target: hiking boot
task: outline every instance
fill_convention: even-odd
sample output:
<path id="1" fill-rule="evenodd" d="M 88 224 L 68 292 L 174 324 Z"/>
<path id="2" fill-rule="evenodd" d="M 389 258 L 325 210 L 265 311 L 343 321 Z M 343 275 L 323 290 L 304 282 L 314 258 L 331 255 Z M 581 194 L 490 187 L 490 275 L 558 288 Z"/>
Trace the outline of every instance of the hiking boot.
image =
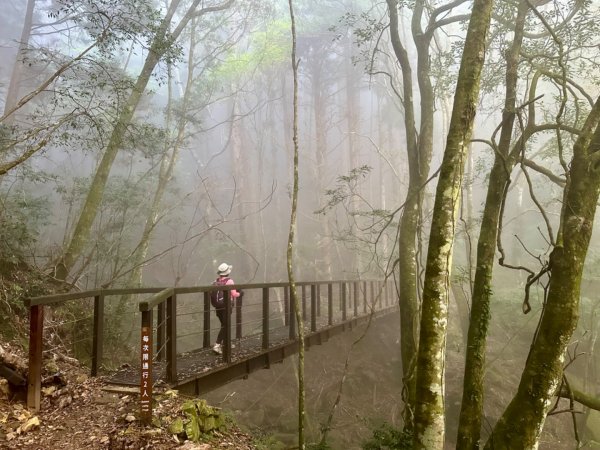
<path id="1" fill-rule="evenodd" d="M 213 351 L 218 354 L 222 354 L 222 348 L 221 344 L 217 343 L 213 346 Z"/>

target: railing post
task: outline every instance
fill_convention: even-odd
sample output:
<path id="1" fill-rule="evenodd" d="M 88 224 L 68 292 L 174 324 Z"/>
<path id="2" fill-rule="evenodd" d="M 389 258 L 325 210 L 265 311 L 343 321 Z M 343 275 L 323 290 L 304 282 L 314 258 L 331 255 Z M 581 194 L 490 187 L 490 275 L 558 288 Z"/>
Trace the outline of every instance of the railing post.
<path id="1" fill-rule="evenodd" d="M 167 339 L 168 339 L 166 348 L 167 370 L 167 381 L 172 382 L 177 381 L 177 343 L 176 302 L 177 297 L 174 292 L 167 300 L 166 305 L 167 321 L 166 325 Z"/>
<path id="2" fill-rule="evenodd" d="M 153 360 L 152 356 L 153 350 L 153 310 L 142 310 L 141 325 L 141 341 L 140 356 L 141 360 L 140 369 L 140 416 L 142 423 L 150 424 L 152 419 L 152 385 L 153 377 L 152 370 Z"/>
<path id="3" fill-rule="evenodd" d="M 356 317 L 358 314 L 358 305 L 359 291 L 358 286 L 359 286 L 358 282 L 355 281 L 353 284 L 354 284 L 354 316 Z"/>
<path id="4" fill-rule="evenodd" d="M 295 340 L 296 338 L 296 318 L 295 314 L 296 308 L 296 304 L 291 294 L 291 287 L 290 290 L 289 313 L 289 320 L 288 318 L 289 328 L 289 339 L 291 340 Z"/>
<path id="5" fill-rule="evenodd" d="M 347 319 L 347 307 L 346 303 L 347 291 L 347 287 L 346 282 L 342 283 L 342 291 L 341 295 L 342 305 L 342 320 L 344 323 Z"/>
<path id="6" fill-rule="evenodd" d="M 99 367 L 101 365 L 103 354 L 103 344 L 104 322 L 104 294 L 94 296 L 94 312 L 93 335 L 92 351 L 91 372 L 91 376 L 97 376 Z"/>
<path id="7" fill-rule="evenodd" d="M 332 325 L 333 321 L 333 287 L 332 283 L 328 283 L 328 325 Z"/>
<path id="8" fill-rule="evenodd" d="M 166 305 L 164 301 L 157 306 L 158 315 L 157 316 L 156 357 L 156 361 L 163 361 L 165 353 L 164 344 L 165 344 L 166 328 L 165 313 Z"/>
<path id="9" fill-rule="evenodd" d="M 239 296 L 234 300 L 235 302 L 236 320 L 236 340 L 238 340 L 239 341 L 242 337 L 242 302 L 243 296 Z"/>
<path id="10" fill-rule="evenodd" d="M 367 292 L 367 281 L 364 281 L 363 284 L 363 313 L 365 313 L 366 315 L 367 309 L 367 303 L 368 299 Z"/>
<path id="11" fill-rule="evenodd" d="M 27 400 L 27 407 L 39 412 L 41 401 L 41 382 L 43 335 L 43 305 L 35 305 L 29 307 L 30 313 L 30 328 L 29 351 L 29 368 L 28 377 Z"/>
<path id="12" fill-rule="evenodd" d="M 314 332 L 317 330 L 316 320 L 316 316 L 317 292 L 317 286 L 313 284 L 311 286 L 311 331 Z"/>
<path id="13" fill-rule="evenodd" d="M 385 307 L 388 307 L 389 305 L 389 281 L 385 281 Z"/>
<path id="14" fill-rule="evenodd" d="M 230 298 L 230 290 L 223 290 L 224 297 L 225 315 L 225 338 L 224 347 L 222 347 L 223 360 L 226 364 L 231 362 L 231 315 L 232 309 Z"/>
<path id="15" fill-rule="evenodd" d="M 262 349 L 269 349 L 269 319 L 270 315 L 269 308 L 269 288 L 263 288 L 263 292 L 262 299 L 263 303 L 262 310 L 262 329 L 263 327 L 262 334 Z"/>
<path id="16" fill-rule="evenodd" d="M 289 324 L 289 310 L 290 312 L 289 304 L 290 294 L 289 287 L 285 285 L 283 289 L 284 293 L 284 326 L 288 326 Z"/>
<path id="17" fill-rule="evenodd" d="M 369 304 L 372 309 L 375 309 L 375 281 L 371 281 L 370 284 L 370 304 Z"/>
<path id="18" fill-rule="evenodd" d="M 317 305 L 317 317 L 321 317 L 321 288 L 320 290 L 321 285 L 319 284 L 316 285 Z"/>
<path id="19" fill-rule="evenodd" d="M 302 319 L 305 320 L 306 320 L 306 286 L 304 285 L 301 286 L 302 304 Z"/>
<path id="20" fill-rule="evenodd" d="M 203 348 L 209 348 L 211 343 L 210 338 L 210 324 L 211 320 L 210 317 L 211 313 L 210 294 L 209 292 L 204 292 L 204 300 L 203 323 Z"/>

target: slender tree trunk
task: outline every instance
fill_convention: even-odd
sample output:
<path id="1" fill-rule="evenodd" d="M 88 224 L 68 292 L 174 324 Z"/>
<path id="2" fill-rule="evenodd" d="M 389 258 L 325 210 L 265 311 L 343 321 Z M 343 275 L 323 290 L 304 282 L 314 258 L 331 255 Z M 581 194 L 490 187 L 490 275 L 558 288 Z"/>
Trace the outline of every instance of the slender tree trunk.
<path id="1" fill-rule="evenodd" d="M 445 429 L 444 392 L 445 378 L 445 354 L 448 311 L 448 298 L 450 287 L 450 272 L 453 246 L 464 166 L 472 131 L 479 91 L 479 83 L 485 55 L 485 44 L 491 18 L 493 0 L 475 0 L 468 29 L 457 83 L 452 116 L 436 194 L 426 267 L 417 367 L 416 403 L 414 445 L 415 449 L 443 449 Z"/>
<path id="2" fill-rule="evenodd" d="M 27 4 L 25 17 L 15 62 L 13 68 L 9 85 L 6 96 L 4 108 L 4 114 L 6 114 L 14 108 L 17 102 L 24 64 L 25 52 L 29 44 L 34 9 L 36 0 L 28 0 Z M 10 117 L 7 121 L 12 120 Z"/>
<path id="3" fill-rule="evenodd" d="M 319 210 L 325 206 L 320 194 L 324 191 L 325 186 L 323 184 L 327 174 L 327 169 L 326 165 L 327 161 L 326 155 L 327 149 L 327 121 L 326 117 L 327 113 L 326 103 L 324 99 L 324 87 L 322 81 L 322 63 L 317 61 L 313 73 L 313 83 L 312 90 L 316 141 L 315 145 L 316 159 L 316 184 L 317 202 Z M 317 277 L 323 277 L 326 279 L 331 279 L 331 266 L 332 260 L 331 255 L 332 251 L 330 239 L 331 230 L 330 230 L 328 218 L 322 214 L 320 223 L 321 233 L 319 245 L 320 256 L 323 264 L 315 265 Z"/>
<path id="4" fill-rule="evenodd" d="M 159 219 L 161 204 L 168 185 L 171 180 L 175 165 L 185 138 L 185 129 L 188 122 L 186 120 L 194 78 L 193 67 L 194 69 L 195 42 L 195 21 L 193 21 L 190 36 L 190 46 L 188 56 L 188 69 L 186 85 L 184 89 L 181 109 L 177 123 L 177 133 L 173 142 L 168 138 L 165 144 L 165 148 L 159 169 L 158 180 L 151 205 L 147 215 L 141 237 L 133 253 L 133 257 L 129 262 L 133 268 L 128 281 L 124 286 L 131 287 L 138 287 L 142 285 L 143 264 L 148 252 L 151 237 Z M 168 72 L 168 94 L 166 127 L 169 132 L 172 122 L 173 103 L 172 86 L 172 69 L 169 63 Z M 124 296 L 119 303 L 124 304 L 131 296 Z"/>
<path id="5" fill-rule="evenodd" d="M 419 159 L 414 111 L 412 70 L 407 51 L 402 44 L 399 34 L 398 0 L 387 0 L 390 23 L 390 36 L 395 54 L 401 67 L 403 88 L 404 122 L 409 171 L 409 185 L 406 199 L 400 223 L 400 229 L 398 246 L 400 250 L 399 257 L 399 289 L 401 344 L 401 356 L 403 373 L 404 429 L 408 432 L 412 431 L 414 424 L 414 412 L 416 400 L 416 358 L 418 346 L 419 304 L 417 293 L 416 238 L 419 221 L 420 197 Z"/>
<path id="6" fill-rule="evenodd" d="M 199 11 L 195 11 L 201 0 L 194 0 L 175 29 L 169 33 L 170 24 L 181 0 L 173 0 L 154 37 L 142 69 L 129 97 L 119 115 L 103 156 L 97 169 L 81 213 L 68 246 L 56 267 L 56 278 L 64 280 L 83 251 L 89 238 L 91 228 L 97 214 L 112 165 L 117 155 L 129 125 L 153 71 L 160 59 L 177 39 L 190 20 L 196 15 L 225 9 L 229 7 L 233 0 L 229 0 L 215 7 L 209 7 Z"/>
<path id="7" fill-rule="evenodd" d="M 501 208 L 510 179 L 510 174 L 515 163 L 518 152 L 510 152 L 515 114 L 518 74 L 518 63 L 526 17 L 529 8 L 526 0 L 522 0 L 519 4 L 513 42 L 507 55 L 506 84 L 505 100 L 500 139 L 493 166 L 490 174 L 487 194 L 477 248 L 477 261 L 469 326 L 463 392 L 457 440 L 457 449 L 464 450 L 478 449 L 483 409 L 483 386 L 485 366 L 486 342 L 490 316 L 490 300 L 492 289 L 492 276 Z"/>
<path id="8" fill-rule="evenodd" d="M 354 50 L 351 30 L 348 30 L 349 34 L 346 40 L 346 53 L 345 57 L 346 67 L 345 87 L 346 99 L 347 139 L 350 170 L 356 169 L 360 166 L 358 150 L 358 136 L 360 125 L 360 77 L 353 63 Z M 351 268 L 355 274 L 360 275 L 362 269 L 361 254 L 360 250 L 352 252 L 353 259 L 353 263 Z M 350 201 L 350 212 L 353 213 L 359 211 L 359 204 L 358 199 L 354 194 Z M 350 0 L 347 6 L 348 10 L 352 12 L 355 10 L 354 1 Z"/>
<path id="9" fill-rule="evenodd" d="M 550 256 L 550 268 L 551 272 L 548 293 L 536 335 L 530 349 L 517 392 L 497 423 L 485 446 L 488 450 L 537 449 L 547 413 L 557 392 L 563 373 L 564 353 L 578 322 L 581 279 L 585 260 L 591 236 L 600 189 L 600 97 L 595 104 L 587 119 L 581 134 L 574 145 L 567 186 L 564 193 L 560 229 L 555 248 Z"/>
<path id="10" fill-rule="evenodd" d="M 293 261 L 294 251 L 294 241 L 296 232 L 297 222 L 298 184 L 299 147 L 298 142 L 298 63 L 296 57 L 296 31 L 294 13 L 292 0 L 289 0 L 289 7 L 291 22 L 292 46 L 293 93 L 293 180 L 292 201 L 290 223 L 287 250 L 287 263 L 288 277 L 290 284 L 291 298 L 294 305 L 298 336 L 298 345 L 299 349 L 298 354 L 298 449 L 305 450 L 304 428 L 305 422 L 305 397 L 304 374 L 304 355 L 305 351 L 304 340 L 304 326 L 301 307 L 296 287 L 294 272 L 294 265 Z"/>

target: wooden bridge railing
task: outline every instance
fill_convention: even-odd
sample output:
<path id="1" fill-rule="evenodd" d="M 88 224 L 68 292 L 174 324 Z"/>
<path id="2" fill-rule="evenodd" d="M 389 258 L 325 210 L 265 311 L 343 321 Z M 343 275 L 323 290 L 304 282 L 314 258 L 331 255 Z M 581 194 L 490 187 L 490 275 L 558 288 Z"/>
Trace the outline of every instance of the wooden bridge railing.
<path id="1" fill-rule="evenodd" d="M 177 342 L 178 338 L 177 313 L 178 297 L 187 294 L 202 294 L 203 302 L 202 319 L 202 348 L 210 347 L 211 321 L 210 292 L 223 289 L 227 300 L 231 289 L 249 291 L 260 290 L 262 300 L 258 305 L 261 309 L 262 349 L 268 349 L 271 344 L 271 294 L 274 289 L 283 289 L 283 325 L 289 329 L 288 336 L 291 341 L 297 338 L 296 318 L 289 294 L 289 282 L 259 284 L 238 284 L 230 286 L 206 286 L 159 288 L 106 289 L 30 298 L 25 303 L 30 311 L 29 371 L 27 401 L 28 407 L 40 410 L 44 319 L 44 307 L 59 305 L 71 300 L 94 299 L 92 348 L 91 355 L 91 376 L 97 376 L 102 360 L 105 317 L 105 299 L 110 296 L 130 295 L 139 294 L 152 296 L 138 303 L 138 308 L 141 314 L 141 339 L 140 356 L 142 373 L 145 361 L 149 368 L 146 376 L 150 386 L 152 382 L 152 363 L 165 361 L 165 377 L 167 382 L 175 382 L 178 376 L 177 363 Z M 392 304 L 388 284 L 378 281 L 342 281 L 297 282 L 305 325 L 312 331 L 317 330 L 318 319 L 321 315 L 321 288 L 327 286 L 327 325 L 332 325 L 334 318 L 334 286 L 338 291 L 342 322 L 348 320 L 348 313 L 357 316 L 361 308 L 364 315 L 370 308 L 379 309 Z M 231 363 L 232 336 L 230 318 L 231 303 L 226 300 L 225 329 L 226 333 L 222 357 L 224 363 Z M 242 337 L 242 300 L 235 303 L 235 337 L 238 341 Z M 310 317 L 307 317 L 307 301 L 310 301 Z M 145 381 L 141 378 L 142 387 Z"/>

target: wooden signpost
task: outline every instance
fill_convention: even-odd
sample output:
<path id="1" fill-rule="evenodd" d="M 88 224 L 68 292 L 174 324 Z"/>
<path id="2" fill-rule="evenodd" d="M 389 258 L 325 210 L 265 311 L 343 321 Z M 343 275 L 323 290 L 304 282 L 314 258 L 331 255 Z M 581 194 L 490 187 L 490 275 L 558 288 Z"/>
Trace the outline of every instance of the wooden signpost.
<path id="1" fill-rule="evenodd" d="M 142 422 L 147 424 L 151 423 L 152 415 L 152 331 L 151 322 L 150 324 L 142 327 L 141 338 L 141 360 L 140 399 L 140 417 Z"/>

